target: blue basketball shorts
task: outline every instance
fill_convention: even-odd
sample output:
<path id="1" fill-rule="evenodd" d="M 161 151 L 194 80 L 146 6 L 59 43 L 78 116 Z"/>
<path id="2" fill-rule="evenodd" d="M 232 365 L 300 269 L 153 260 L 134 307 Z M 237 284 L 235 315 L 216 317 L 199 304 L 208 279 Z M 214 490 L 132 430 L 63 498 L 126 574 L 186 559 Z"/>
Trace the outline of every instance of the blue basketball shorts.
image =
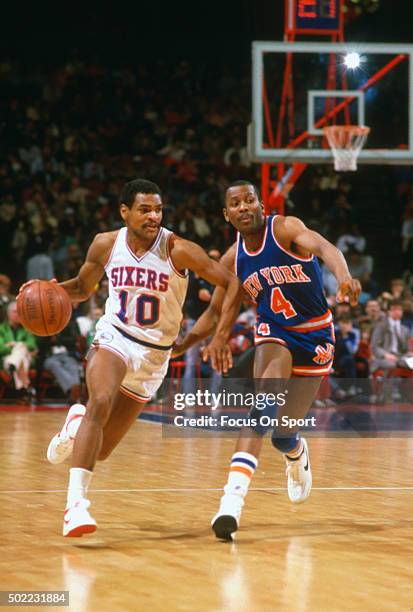
<path id="1" fill-rule="evenodd" d="M 296 376 L 323 376 L 328 374 L 332 367 L 334 356 L 334 348 L 335 342 L 334 329 L 330 313 L 329 322 L 314 330 L 311 326 L 291 329 L 279 326 L 273 322 L 258 319 L 255 328 L 255 345 L 272 342 L 284 346 L 291 352 L 293 365 L 292 374 Z"/>

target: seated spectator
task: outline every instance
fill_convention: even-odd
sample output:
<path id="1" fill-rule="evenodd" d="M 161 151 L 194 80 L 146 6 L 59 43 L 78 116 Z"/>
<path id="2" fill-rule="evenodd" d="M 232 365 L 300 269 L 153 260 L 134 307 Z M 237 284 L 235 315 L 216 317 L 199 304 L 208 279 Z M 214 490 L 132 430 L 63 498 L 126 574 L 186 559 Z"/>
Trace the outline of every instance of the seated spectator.
<path id="1" fill-rule="evenodd" d="M 402 324 L 409 328 L 411 336 L 413 337 L 413 299 L 406 299 L 402 300 L 403 311 Z"/>
<path id="2" fill-rule="evenodd" d="M 384 291 L 381 295 L 382 304 L 387 308 L 394 299 L 399 300 L 410 299 L 411 297 L 410 291 L 406 288 L 404 280 L 400 278 L 395 278 L 390 281 L 390 291 Z"/>
<path id="3" fill-rule="evenodd" d="M 356 224 L 353 224 L 350 228 L 345 231 L 338 239 L 336 245 L 339 250 L 345 255 L 348 251 L 349 247 L 354 247 L 357 251 L 361 253 L 365 251 L 366 244 L 366 240 L 361 234 L 360 230 Z"/>
<path id="4" fill-rule="evenodd" d="M 384 320 L 386 315 L 381 308 L 379 301 L 374 299 L 371 299 L 366 302 L 365 309 L 365 314 L 359 318 L 359 323 L 369 323 L 373 327 L 379 322 Z"/>
<path id="5" fill-rule="evenodd" d="M 52 257 L 48 255 L 46 246 L 43 241 L 38 241 L 40 242 L 33 247 L 33 255 L 28 259 L 26 267 L 26 279 L 30 280 L 34 279 L 49 280 L 53 279 L 55 275 Z"/>
<path id="6" fill-rule="evenodd" d="M 43 368 L 50 372 L 55 378 L 58 384 L 71 403 L 79 401 L 80 397 L 80 367 L 81 367 L 79 355 L 77 351 L 77 340 L 79 333 L 75 318 L 72 318 L 68 325 L 60 334 L 48 337 L 43 337 L 38 339 L 39 353 L 39 369 Z"/>
<path id="7" fill-rule="evenodd" d="M 239 137 L 235 138 L 232 146 L 225 151 L 223 160 L 225 166 L 231 166 L 231 158 L 234 153 L 238 154 L 241 167 L 249 167 L 250 163 L 248 153 L 246 147 L 242 145 L 241 139 Z"/>
<path id="8" fill-rule="evenodd" d="M 373 269 L 373 259 L 369 256 L 365 255 L 354 246 L 348 246 L 347 255 L 348 268 L 352 277 L 358 279 L 362 286 L 362 293 L 360 297 L 360 303 L 364 303 L 369 299 L 377 294 L 377 284 L 371 277 Z"/>
<path id="9" fill-rule="evenodd" d="M 15 388 L 18 392 L 18 396 L 22 401 L 29 402 L 31 397 L 32 391 L 30 388 L 29 371 L 32 360 L 37 348 L 36 338 L 20 324 L 17 309 L 17 302 L 11 301 L 7 308 L 7 321 L 0 324 L 0 356 L 2 359 L 2 367 L 12 375 Z"/>
<path id="10" fill-rule="evenodd" d="M 372 357 L 371 338 L 372 325 L 367 321 L 360 323 L 360 341 L 356 354 L 355 352 L 356 365 L 358 377 L 368 378 L 370 369 L 369 365 Z"/>
<path id="11" fill-rule="evenodd" d="M 342 381 L 343 390 L 347 392 L 354 386 L 354 380 L 357 376 L 356 362 L 355 355 L 358 349 L 360 338 L 360 333 L 358 329 L 354 328 L 351 316 L 347 315 L 343 315 L 338 318 L 335 332 L 336 334 L 336 341 L 334 361 L 333 367 L 335 372 L 338 377 L 349 380 Z"/>
<path id="12" fill-rule="evenodd" d="M 0 273 L 0 323 L 4 322 L 7 318 L 7 308 L 10 303 L 16 298 L 10 293 L 11 281 L 9 277 Z"/>
<path id="13" fill-rule="evenodd" d="M 399 300 L 394 300 L 390 305 L 388 315 L 384 321 L 377 323 L 373 331 L 371 341 L 373 356 L 371 367 L 371 371 L 374 372 L 379 369 L 384 370 L 385 374 L 397 367 L 406 367 L 405 358 L 411 356 L 409 348 L 410 333 L 409 328 L 401 324 L 401 320 L 403 313 L 402 302 Z"/>

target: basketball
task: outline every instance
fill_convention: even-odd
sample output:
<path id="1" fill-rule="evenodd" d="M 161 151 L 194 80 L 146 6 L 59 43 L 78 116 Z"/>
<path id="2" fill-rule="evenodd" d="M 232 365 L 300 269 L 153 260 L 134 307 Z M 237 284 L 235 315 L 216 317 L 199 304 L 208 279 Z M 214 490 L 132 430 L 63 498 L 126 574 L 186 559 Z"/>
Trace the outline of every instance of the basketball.
<path id="1" fill-rule="evenodd" d="M 23 289 L 17 301 L 17 309 L 21 324 L 29 331 L 38 336 L 50 336 L 61 332 L 67 325 L 71 317 L 72 309 L 70 298 L 64 289 L 56 283 L 43 280 L 36 280 Z"/>

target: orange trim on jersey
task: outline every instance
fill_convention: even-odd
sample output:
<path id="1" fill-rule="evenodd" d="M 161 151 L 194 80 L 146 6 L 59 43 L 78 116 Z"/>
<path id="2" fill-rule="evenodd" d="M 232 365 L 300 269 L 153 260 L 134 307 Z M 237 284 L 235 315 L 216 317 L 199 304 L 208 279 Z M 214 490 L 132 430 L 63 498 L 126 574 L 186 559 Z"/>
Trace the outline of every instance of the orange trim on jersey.
<path id="1" fill-rule="evenodd" d="M 276 244 L 280 249 L 281 250 L 290 256 L 300 261 L 307 262 L 309 262 L 313 260 L 314 256 L 313 254 L 309 257 L 304 257 L 297 254 L 283 247 L 277 240 L 275 234 L 275 228 L 274 223 L 277 216 L 278 215 L 275 215 L 272 220 L 272 235 L 274 240 Z"/>
<path id="2" fill-rule="evenodd" d="M 242 473 L 247 476 L 251 478 L 252 477 L 254 472 L 253 471 L 243 467 L 239 466 L 232 466 L 229 471 L 231 472 L 235 472 L 234 471 Z"/>
<path id="3" fill-rule="evenodd" d="M 332 315 L 331 311 L 327 311 L 326 313 L 318 317 L 316 317 L 296 326 L 283 326 L 283 330 L 284 329 L 288 331 L 293 331 L 306 333 L 324 328 L 330 326 L 332 322 Z"/>
<path id="4" fill-rule="evenodd" d="M 297 377 L 317 377 L 315 376 L 323 377 L 329 374 L 327 373 L 329 372 L 322 373 L 324 372 L 298 372 L 293 369 L 292 372 L 293 375 Z"/>
<path id="5" fill-rule="evenodd" d="M 260 344 L 266 342 L 271 342 L 283 345 L 284 346 L 288 346 L 286 342 L 284 340 L 277 338 L 268 337 L 260 336 L 254 336 L 255 344 Z"/>
<path id="6" fill-rule="evenodd" d="M 133 399 L 141 403 L 146 403 L 152 398 L 148 397 L 144 397 L 131 391 L 127 389 L 123 386 L 121 385 L 119 389 L 120 392 L 128 397 Z"/>
<path id="7" fill-rule="evenodd" d="M 326 366 L 312 367 L 314 366 L 293 366 L 292 371 L 294 374 L 298 374 L 307 375 L 307 374 L 314 375 L 326 374 L 329 373 L 332 367 L 332 362 Z"/>
<path id="8" fill-rule="evenodd" d="M 187 278 L 188 274 L 187 271 L 183 272 L 178 270 L 175 266 L 172 259 L 170 247 L 169 242 L 175 237 L 174 233 L 171 233 L 168 238 L 166 246 L 167 248 L 167 255 L 168 261 L 171 266 L 173 270 L 179 277 L 183 278 Z"/>

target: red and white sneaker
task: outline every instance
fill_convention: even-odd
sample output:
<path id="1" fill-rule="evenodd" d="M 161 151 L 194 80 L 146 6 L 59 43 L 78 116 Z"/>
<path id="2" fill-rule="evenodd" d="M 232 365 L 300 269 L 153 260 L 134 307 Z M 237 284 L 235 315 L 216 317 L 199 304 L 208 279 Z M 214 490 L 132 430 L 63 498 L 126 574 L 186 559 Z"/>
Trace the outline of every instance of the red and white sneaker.
<path id="1" fill-rule="evenodd" d="M 68 413 L 64 424 L 60 432 L 53 437 L 49 444 L 47 451 L 47 458 L 50 463 L 57 464 L 62 462 L 71 454 L 75 437 L 82 418 L 86 411 L 85 406 L 78 404 L 74 404 L 70 409 Z"/>
<path id="2" fill-rule="evenodd" d="M 81 499 L 65 510 L 63 528 L 63 537 L 80 537 L 85 534 L 93 533 L 97 528 L 96 522 L 87 510 L 90 506 L 90 501 L 86 499 Z"/>

